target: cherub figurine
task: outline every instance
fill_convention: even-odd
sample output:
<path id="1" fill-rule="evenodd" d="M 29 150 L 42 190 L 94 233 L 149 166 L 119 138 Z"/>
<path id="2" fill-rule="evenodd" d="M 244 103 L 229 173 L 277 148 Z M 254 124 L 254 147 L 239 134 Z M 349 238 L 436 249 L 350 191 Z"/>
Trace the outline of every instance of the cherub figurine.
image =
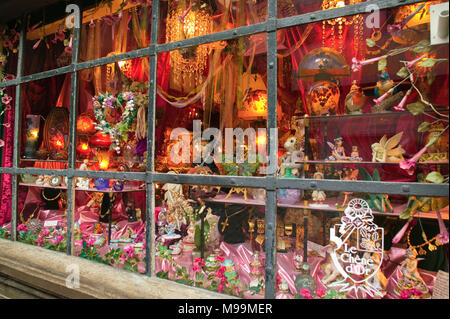
<path id="1" fill-rule="evenodd" d="M 354 146 L 356 145 L 352 146 L 352 153 L 350 155 L 350 160 L 353 161 L 361 161 L 363 160 L 362 157 L 359 156 L 358 146 Z"/>
<path id="2" fill-rule="evenodd" d="M 332 150 L 332 155 L 328 157 L 328 160 L 332 161 L 336 161 L 347 160 L 350 158 L 346 156 L 344 147 L 343 146 L 343 137 L 339 137 L 334 139 L 334 146 L 331 142 L 327 142 L 328 144 Z"/>
<path id="3" fill-rule="evenodd" d="M 296 136 L 292 135 L 285 141 L 284 146 L 286 152 L 280 159 L 280 175 L 285 176 L 285 168 L 292 168 L 291 173 L 296 176 L 298 175 L 298 171 L 300 166 L 297 162 L 302 160 L 304 156 L 303 150 L 299 141 Z"/>

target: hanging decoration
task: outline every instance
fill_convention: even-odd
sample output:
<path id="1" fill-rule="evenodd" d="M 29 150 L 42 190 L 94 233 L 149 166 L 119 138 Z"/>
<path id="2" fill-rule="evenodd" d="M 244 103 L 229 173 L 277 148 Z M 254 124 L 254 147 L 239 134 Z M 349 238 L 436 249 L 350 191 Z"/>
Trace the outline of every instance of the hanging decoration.
<path id="1" fill-rule="evenodd" d="M 350 17 L 341 17 L 333 19 L 324 20 L 322 26 L 322 43 L 324 47 L 327 46 L 325 43 L 327 27 L 331 25 L 331 47 L 336 49 L 338 52 L 342 53 L 344 39 L 343 38 L 344 26 L 354 25 L 354 56 L 363 56 L 363 39 L 364 35 L 363 31 L 364 27 L 364 19 L 362 15 L 354 15 Z M 348 0 L 348 4 L 343 0 L 324 0 L 320 9 L 325 10 L 339 8 L 348 5 L 353 5 L 361 2 L 361 0 Z M 337 35 L 338 39 L 336 44 L 336 25 L 337 27 Z"/>
<path id="2" fill-rule="evenodd" d="M 210 14 L 210 6 L 198 0 L 192 0 L 188 7 L 186 0 L 176 1 L 169 2 L 169 10 L 166 29 L 166 41 L 167 43 L 196 37 L 212 33 L 213 29 L 213 20 Z M 208 58 L 211 48 L 208 44 L 176 50 L 170 52 L 170 58 L 171 72 L 176 78 L 176 86 L 189 87 L 189 83 L 194 86 L 197 86 L 203 82 L 203 74 L 206 68 Z"/>
<path id="3" fill-rule="evenodd" d="M 134 102 L 134 95 L 130 92 L 124 92 L 119 94 L 117 98 L 113 95 L 109 93 L 103 93 L 93 97 L 94 112 L 97 123 L 96 124 L 96 129 L 100 131 L 104 134 L 108 134 L 113 142 L 111 146 L 116 152 L 120 153 L 120 143 L 127 140 L 127 133 L 136 119 L 137 109 Z M 108 119 L 116 115 L 118 110 L 122 111 L 119 121 L 114 124 L 111 124 Z M 124 103 L 126 107 L 122 107 Z"/>

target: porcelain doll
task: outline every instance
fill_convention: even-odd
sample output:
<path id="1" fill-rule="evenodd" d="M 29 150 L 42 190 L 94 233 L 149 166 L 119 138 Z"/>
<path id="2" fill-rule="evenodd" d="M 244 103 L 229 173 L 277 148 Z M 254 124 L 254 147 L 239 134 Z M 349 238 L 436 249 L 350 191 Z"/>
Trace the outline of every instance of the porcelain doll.
<path id="1" fill-rule="evenodd" d="M 354 146 L 356 145 L 352 146 L 352 153 L 350 155 L 350 160 L 353 161 L 361 161 L 363 160 L 362 157 L 359 156 L 359 153 L 358 146 Z"/>
<path id="2" fill-rule="evenodd" d="M 330 147 L 332 150 L 332 155 L 328 157 L 329 162 L 330 161 L 337 161 L 346 160 L 350 159 L 346 156 L 344 147 L 343 146 L 343 138 L 341 137 L 337 137 L 339 138 L 334 139 L 334 146 L 331 142 L 327 142 Z"/>

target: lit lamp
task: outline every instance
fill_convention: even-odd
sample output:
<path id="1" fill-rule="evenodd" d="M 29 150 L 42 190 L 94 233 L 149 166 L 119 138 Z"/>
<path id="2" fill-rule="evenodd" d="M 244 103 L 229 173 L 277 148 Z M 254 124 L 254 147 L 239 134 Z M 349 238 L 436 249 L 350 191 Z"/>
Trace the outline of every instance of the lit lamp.
<path id="1" fill-rule="evenodd" d="M 238 110 L 238 117 L 244 120 L 263 120 L 267 118 L 268 104 L 267 91 L 266 86 L 260 74 L 244 74 L 243 79 L 243 92 L 249 90 L 242 105 L 242 108 Z M 277 102 L 277 118 L 280 119 L 282 114 L 281 108 Z M 248 82 L 248 88 L 246 87 Z"/>
<path id="2" fill-rule="evenodd" d="M 100 171 L 101 170 L 107 170 L 109 166 L 110 162 L 110 154 L 108 150 L 98 150 L 97 153 L 97 158 Z M 109 179 L 100 178 L 96 178 L 95 181 L 95 188 L 98 190 L 105 190 L 109 188 Z"/>
<path id="3" fill-rule="evenodd" d="M 24 158 L 32 158 L 36 155 L 35 154 L 37 143 L 39 137 L 40 121 L 40 115 L 27 115 L 26 118 L 26 141 L 24 154 Z"/>
<path id="4" fill-rule="evenodd" d="M 321 47 L 313 50 L 306 54 L 300 63 L 298 70 L 300 78 L 313 82 L 309 87 L 306 100 L 306 106 L 307 110 L 310 115 L 320 115 L 337 114 L 339 107 L 340 90 L 335 81 L 339 77 L 350 76 L 351 70 L 344 58 L 340 53 L 333 49 L 325 47 Z"/>
<path id="5" fill-rule="evenodd" d="M 84 158 L 89 156 L 91 150 L 88 143 L 86 141 L 82 141 L 78 144 L 77 151 L 79 155 Z"/>

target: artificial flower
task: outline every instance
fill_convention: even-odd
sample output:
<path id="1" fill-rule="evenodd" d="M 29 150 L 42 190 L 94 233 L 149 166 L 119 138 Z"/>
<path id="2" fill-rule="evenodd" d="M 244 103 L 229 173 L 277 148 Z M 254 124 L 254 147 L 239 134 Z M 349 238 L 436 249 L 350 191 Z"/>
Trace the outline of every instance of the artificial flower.
<path id="1" fill-rule="evenodd" d="M 27 227 L 23 224 L 19 224 L 17 228 L 18 231 L 22 231 L 27 232 Z"/>
<path id="2" fill-rule="evenodd" d="M 405 170 L 407 171 L 409 175 L 413 175 L 415 170 L 416 165 L 421 156 L 426 152 L 427 148 L 425 145 L 418 153 L 417 153 L 412 157 L 409 159 L 404 160 L 399 163 L 400 168 Z"/>
<path id="3" fill-rule="evenodd" d="M 222 293 L 224 290 L 225 286 L 221 284 L 218 286 L 218 292 Z"/>
<path id="4" fill-rule="evenodd" d="M 37 41 L 36 41 L 32 48 L 33 48 L 34 51 L 37 47 L 38 47 L 42 40 L 42 38 L 41 38 Z"/>
<path id="5" fill-rule="evenodd" d="M 402 99 L 400 102 L 398 102 L 400 103 L 392 108 L 398 111 L 404 111 L 405 109 L 405 107 L 404 107 L 409 96 L 412 91 L 412 89 L 409 89 Z"/>
<path id="6" fill-rule="evenodd" d="M 13 98 L 7 95 L 6 95 L 4 96 L 3 96 L 1 100 L 3 104 L 8 105 L 11 101 L 12 99 Z"/>
<path id="7" fill-rule="evenodd" d="M 437 213 L 438 221 L 440 232 L 437 237 L 435 242 L 441 245 L 448 244 L 449 242 L 449 233 L 446 228 L 444 222 L 440 213 L 438 209 L 436 212 Z"/>
<path id="8" fill-rule="evenodd" d="M 312 294 L 311 296 L 310 292 L 308 288 L 303 288 L 300 290 L 300 294 L 301 294 L 303 298 L 308 299 L 312 299 Z"/>
<path id="9" fill-rule="evenodd" d="M 373 99 L 373 101 L 375 104 L 379 104 L 380 103 L 390 95 L 391 95 L 394 90 L 394 88 L 389 89 L 386 93 L 383 94 L 383 95 L 376 99 Z"/>
<path id="10" fill-rule="evenodd" d="M 57 245 L 61 243 L 64 239 L 64 236 L 60 234 L 60 235 L 55 238 L 55 244 Z"/>
<path id="11" fill-rule="evenodd" d="M 408 291 L 404 290 L 402 292 L 401 290 L 400 297 L 402 299 L 409 299 L 410 297 L 410 295 Z"/>
<path id="12" fill-rule="evenodd" d="M 323 289 L 317 289 L 316 294 L 319 298 L 321 298 L 325 296 L 326 295 L 326 291 Z"/>
<path id="13" fill-rule="evenodd" d="M 420 57 L 406 63 L 406 67 L 409 69 L 411 69 L 416 63 L 425 58 L 427 54 L 425 54 L 421 56 Z"/>
<path id="14" fill-rule="evenodd" d="M 361 61 L 357 59 L 354 56 L 352 59 L 352 71 L 354 72 L 359 71 L 362 67 L 362 66 L 376 62 L 386 57 L 387 56 L 379 56 L 381 57 L 377 57 L 370 59 Z"/>

